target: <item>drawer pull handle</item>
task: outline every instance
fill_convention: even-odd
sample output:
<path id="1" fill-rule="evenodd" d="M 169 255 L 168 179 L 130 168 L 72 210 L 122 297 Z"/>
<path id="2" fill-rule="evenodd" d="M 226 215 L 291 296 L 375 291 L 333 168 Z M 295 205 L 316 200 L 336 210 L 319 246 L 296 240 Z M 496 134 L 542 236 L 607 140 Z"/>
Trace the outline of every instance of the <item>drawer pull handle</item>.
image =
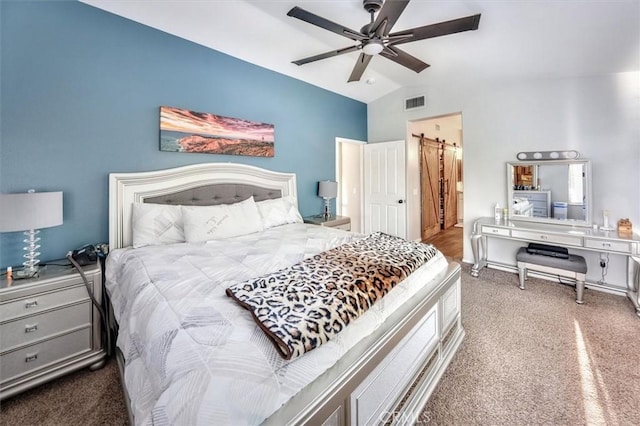
<path id="1" fill-rule="evenodd" d="M 25 333 L 29 333 L 34 332 L 38 330 L 38 324 L 33 324 L 35 325 L 26 325 L 25 328 Z"/>
<path id="2" fill-rule="evenodd" d="M 610 248 L 611 246 L 611 244 L 609 243 L 603 243 L 602 246 L 605 247 Z"/>
<path id="3" fill-rule="evenodd" d="M 26 363 L 36 361 L 38 356 L 38 354 L 36 353 L 34 354 L 27 354 L 25 360 Z"/>
<path id="4" fill-rule="evenodd" d="M 540 238 L 540 239 L 545 240 L 549 239 L 547 238 L 549 237 L 545 235 L 541 235 Z"/>
<path id="5" fill-rule="evenodd" d="M 37 300 L 33 300 L 35 301 L 27 301 L 25 304 L 25 308 L 27 309 L 38 306 L 38 304 Z"/>
<path id="6" fill-rule="evenodd" d="M 500 232 L 496 229 L 493 229 L 492 231 L 493 233 L 497 233 Z"/>

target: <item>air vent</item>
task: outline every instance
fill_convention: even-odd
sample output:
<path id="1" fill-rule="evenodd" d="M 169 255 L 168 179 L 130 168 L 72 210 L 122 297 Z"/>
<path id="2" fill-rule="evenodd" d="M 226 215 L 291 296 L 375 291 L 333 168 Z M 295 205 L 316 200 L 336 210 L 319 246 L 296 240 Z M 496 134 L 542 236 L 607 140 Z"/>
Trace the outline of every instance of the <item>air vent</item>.
<path id="1" fill-rule="evenodd" d="M 406 111 L 425 107 L 425 97 L 426 96 L 423 95 L 415 97 L 406 99 L 405 98 L 404 109 Z"/>

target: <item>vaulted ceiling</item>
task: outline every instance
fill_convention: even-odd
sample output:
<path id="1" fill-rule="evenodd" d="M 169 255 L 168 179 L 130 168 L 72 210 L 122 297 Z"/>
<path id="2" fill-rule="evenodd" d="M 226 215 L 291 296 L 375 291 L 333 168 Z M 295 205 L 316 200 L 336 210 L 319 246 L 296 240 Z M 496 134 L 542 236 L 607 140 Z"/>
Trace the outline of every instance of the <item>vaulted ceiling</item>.
<path id="1" fill-rule="evenodd" d="M 525 79 L 574 77 L 640 70 L 640 0 L 492 0 L 440 1 L 412 0 L 393 27 L 395 32 L 476 14 L 482 14 L 478 30 L 402 44 L 403 50 L 431 65 L 419 74 L 380 56 L 374 56 L 359 82 L 346 83 L 360 52 L 350 53 L 299 66 L 291 61 L 354 45 L 350 39 L 286 15 L 292 7 L 297 6 L 353 30 L 358 30 L 371 19 L 364 9 L 360 0 L 166 0 L 81 0 L 88 4 L 255 64 L 367 103 L 403 87 L 445 84 L 469 85 L 498 83 Z"/>

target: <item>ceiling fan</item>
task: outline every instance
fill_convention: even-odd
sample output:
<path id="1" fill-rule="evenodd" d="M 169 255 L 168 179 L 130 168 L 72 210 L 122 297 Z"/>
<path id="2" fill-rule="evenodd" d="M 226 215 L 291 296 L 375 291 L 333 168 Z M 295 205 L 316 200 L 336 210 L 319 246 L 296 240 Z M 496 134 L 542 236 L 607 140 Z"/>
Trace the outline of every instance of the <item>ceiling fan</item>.
<path id="1" fill-rule="evenodd" d="M 409 0 L 363 0 L 363 7 L 370 15 L 371 21 L 359 31 L 352 30 L 307 11 L 299 7 L 292 8 L 287 15 L 312 24 L 348 38 L 358 43 L 348 47 L 293 61 L 297 66 L 355 51 L 362 50 L 350 76 L 348 82 L 359 81 L 373 56 L 378 54 L 418 73 L 430 66 L 417 58 L 401 50 L 396 46 L 404 43 L 437 37 L 470 30 L 475 30 L 479 27 L 480 14 L 424 26 L 407 30 L 390 33 L 391 29 L 409 2 Z M 379 11 L 377 17 L 374 15 Z"/>

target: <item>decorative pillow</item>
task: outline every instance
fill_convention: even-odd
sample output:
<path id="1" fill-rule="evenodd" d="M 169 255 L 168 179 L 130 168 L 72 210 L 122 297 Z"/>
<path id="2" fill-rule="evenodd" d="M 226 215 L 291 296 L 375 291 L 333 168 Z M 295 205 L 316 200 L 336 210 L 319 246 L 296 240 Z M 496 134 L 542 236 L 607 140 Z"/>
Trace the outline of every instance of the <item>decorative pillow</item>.
<path id="1" fill-rule="evenodd" d="M 185 238 L 188 243 L 201 242 L 216 239 L 223 239 L 263 231 L 262 220 L 254 199 L 251 197 L 246 200 L 235 204 L 208 206 L 182 206 Z"/>
<path id="2" fill-rule="evenodd" d="M 262 218 L 263 225 L 265 229 L 290 223 L 302 223 L 303 220 L 295 204 L 292 196 L 285 196 L 285 197 L 257 202 L 258 209 Z"/>
<path id="3" fill-rule="evenodd" d="M 133 230 L 132 235 L 134 248 L 150 245 L 159 245 L 185 242 L 181 206 L 146 203 L 134 203 L 132 213 L 132 224 Z"/>

